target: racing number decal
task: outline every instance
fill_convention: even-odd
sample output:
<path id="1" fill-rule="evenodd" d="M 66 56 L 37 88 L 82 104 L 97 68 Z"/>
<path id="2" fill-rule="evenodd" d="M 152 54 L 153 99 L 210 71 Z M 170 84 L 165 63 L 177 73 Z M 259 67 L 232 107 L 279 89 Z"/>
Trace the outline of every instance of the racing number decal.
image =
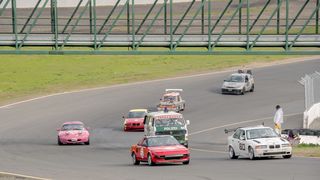
<path id="1" fill-rule="evenodd" d="M 144 148 L 142 148 L 144 147 L 140 148 L 140 154 L 141 158 L 144 158 Z"/>
<path id="2" fill-rule="evenodd" d="M 245 144 L 243 143 L 239 143 L 239 149 L 245 151 Z"/>

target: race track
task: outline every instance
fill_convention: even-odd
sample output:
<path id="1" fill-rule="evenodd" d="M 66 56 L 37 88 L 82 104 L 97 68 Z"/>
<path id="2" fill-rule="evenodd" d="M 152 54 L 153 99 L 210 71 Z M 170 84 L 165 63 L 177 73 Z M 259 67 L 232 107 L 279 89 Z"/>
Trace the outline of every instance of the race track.
<path id="1" fill-rule="evenodd" d="M 320 70 L 320 60 L 307 61 L 254 69 L 256 91 L 243 96 L 221 95 L 219 89 L 223 81 L 230 72 L 215 73 L 204 75 L 131 84 L 74 93 L 59 95 L 6 107 L 0 108 L 1 125 L 0 130 L 0 171 L 4 171 L 55 179 L 107 179 L 128 180 L 142 179 L 169 180 L 186 179 L 223 180 L 231 179 L 252 180 L 256 179 L 263 180 L 277 179 L 286 180 L 300 179 L 307 180 L 318 180 L 320 176 L 320 159 L 295 157 L 288 159 L 265 159 L 253 161 L 247 159 L 229 160 L 226 151 L 226 139 L 227 135 L 223 133 L 224 128 L 261 124 L 272 125 L 272 120 L 268 117 L 273 116 L 275 104 L 283 105 L 286 117 L 284 127 L 300 127 L 304 103 L 304 93 L 303 86 L 297 82 L 305 74 Z M 129 154 L 129 147 L 140 139 L 144 133 L 138 132 L 125 132 L 121 131 L 123 121 L 121 117 L 131 108 L 149 107 L 156 105 L 165 88 L 184 88 L 183 96 L 187 102 L 186 110 L 183 115 L 192 122 L 189 128 L 190 133 L 191 161 L 190 165 L 165 165 L 150 167 L 144 164 L 137 166 L 132 166 Z M 72 146 L 58 146 L 56 130 L 64 121 L 79 120 L 85 122 L 91 129 L 91 146 L 78 145 Z"/>

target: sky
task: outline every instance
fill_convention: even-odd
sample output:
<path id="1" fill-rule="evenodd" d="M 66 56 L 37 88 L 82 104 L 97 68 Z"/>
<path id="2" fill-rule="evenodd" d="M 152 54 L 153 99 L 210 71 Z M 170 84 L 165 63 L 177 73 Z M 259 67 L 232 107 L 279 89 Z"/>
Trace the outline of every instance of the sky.
<path id="1" fill-rule="evenodd" d="M 38 0 L 16 0 L 18 9 L 19 8 L 23 8 L 34 7 Z M 59 8 L 60 7 L 75 7 L 78 3 L 81 0 L 57 0 Z M 117 0 L 96 0 L 96 2 L 97 6 L 108 5 L 113 5 L 115 4 Z M 145 4 L 149 3 L 150 4 L 154 2 L 154 0 L 135 0 L 135 4 Z M 193 0 L 191 0 L 173 0 L 173 2 L 189 2 Z M 2 7 L 4 3 L 7 0 L 3 0 L 2 4 L 0 6 L 1 7 Z M 87 1 L 88 0 L 83 0 L 83 4 L 84 6 Z M 123 4 L 127 1 L 125 0 L 121 0 L 121 3 Z M 45 1 L 46 0 L 42 0 L 40 7 Z M 163 0 L 158 0 L 158 3 L 165 1 Z M 50 0 L 49 0 L 48 4 L 50 4 Z M 10 5 L 10 3 L 8 7 L 12 6 Z M 169 3 L 169 0 L 168 1 Z M 1 0 L 0 1 L 1 2 Z"/>

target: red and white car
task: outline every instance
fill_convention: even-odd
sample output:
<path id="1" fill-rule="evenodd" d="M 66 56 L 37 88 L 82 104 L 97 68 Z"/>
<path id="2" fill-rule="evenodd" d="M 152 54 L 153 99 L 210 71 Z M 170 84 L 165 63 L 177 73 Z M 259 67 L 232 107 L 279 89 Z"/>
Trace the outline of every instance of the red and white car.
<path id="1" fill-rule="evenodd" d="M 138 144 L 132 145 L 130 153 L 131 153 L 132 160 L 134 165 L 138 165 L 142 162 L 147 162 L 151 166 L 156 164 L 169 163 L 178 163 L 189 164 L 190 160 L 190 153 L 188 149 L 184 146 L 179 143 L 173 136 L 169 135 L 163 135 L 159 136 L 146 136 L 141 139 Z"/>
<path id="2" fill-rule="evenodd" d="M 165 93 L 160 101 L 160 102 L 157 107 L 158 109 L 158 111 L 165 111 L 165 110 L 178 112 L 186 110 L 185 109 L 185 100 L 183 100 L 181 96 L 181 91 L 182 93 L 183 89 L 167 89 L 166 88 Z"/>
<path id="3" fill-rule="evenodd" d="M 144 118 L 146 114 L 149 111 L 146 109 L 133 109 L 131 110 L 130 110 L 127 116 L 123 116 L 124 120 L 124 131 L 135 130 L 143 131 L 144 129 L 144 123 L 143 125 Z"/>
<path id="4" fill-rule="evenodd" d="M 73 121 L 71 122 L 67 122 L 63 124 L 61 128 L 57 129 L 58 133 L 58 145 L 69 144 L 83 144 L 88 145 L 90 144 L 90 140 L 89 136 L 90 136 L 88 129 L 89 128 L 86 128 L 82 122 L 78 121 Z"/>

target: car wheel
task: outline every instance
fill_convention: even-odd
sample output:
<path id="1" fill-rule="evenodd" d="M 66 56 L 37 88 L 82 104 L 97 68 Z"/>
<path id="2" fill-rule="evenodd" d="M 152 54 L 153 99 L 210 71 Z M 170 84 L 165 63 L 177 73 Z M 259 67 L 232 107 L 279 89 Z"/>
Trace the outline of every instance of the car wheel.
<path id="1" fill-rule="evenodd" d="M 58 136 L 58 145 L 63 145 L 63 144 Z"/>
<path id="2" fill-rule="evenodd" d="M 188 165 L 190 162 L 190 160 L 185 161 L 183 163 L 184 165 Z"/>
<path id="3" fill-rule="evenodd" d="M 292 155 L 284 155 L 283 158 L 288 159 L 292 157 Z"/>
<path id="4" fill-rule="evenodd" d="M 254 92 L 254 84 L 252 84 L 252 86 L 250 90 L 250 92 Z"/>
<path id="5" fill-rule="evenodd" d="M 236 159 L 239 157 L 235 155 L 234 149 L 230 146 L 229 149 L 229 155 L 230 159 Z"/>
<path id="6" fill-rule="evenodd" d="M 255 158 L 254 151 L 251 147 L 248 148 L 249 154 L 249 158 L 252 160 L 256 159 Z"/>
<path id="7" fill-rule="evenodd" d="M 87 145 L 90 145 L 90 140 L 88 138 L 88 141 L 83 144 Z"/>
<path id="8" fill-rule="evenodd" d="M 155 164 L 152 160 L 152 158 L 150 154 L 148 154 L 148 165 L 151 166 L 155 165 Z"/>
<path id="9" fill-rule="evenodd" d="M 136 153 L 132 153 L 132 159 L 133 165 L 139 165 L 140 163 L 139 159 L 138 161 L 135 154 Z"/>
<path id="10" fill-rule="evenodd" d="M 184 111 L 185 109 L 185 104 L 183 104 L 181 111 Z"/>
<path id="11" fill-rule="evenodd" d="M 243 88 L 241 92 L 241 95 L 244 95 L 245 93 L 245 88 Z"/>

